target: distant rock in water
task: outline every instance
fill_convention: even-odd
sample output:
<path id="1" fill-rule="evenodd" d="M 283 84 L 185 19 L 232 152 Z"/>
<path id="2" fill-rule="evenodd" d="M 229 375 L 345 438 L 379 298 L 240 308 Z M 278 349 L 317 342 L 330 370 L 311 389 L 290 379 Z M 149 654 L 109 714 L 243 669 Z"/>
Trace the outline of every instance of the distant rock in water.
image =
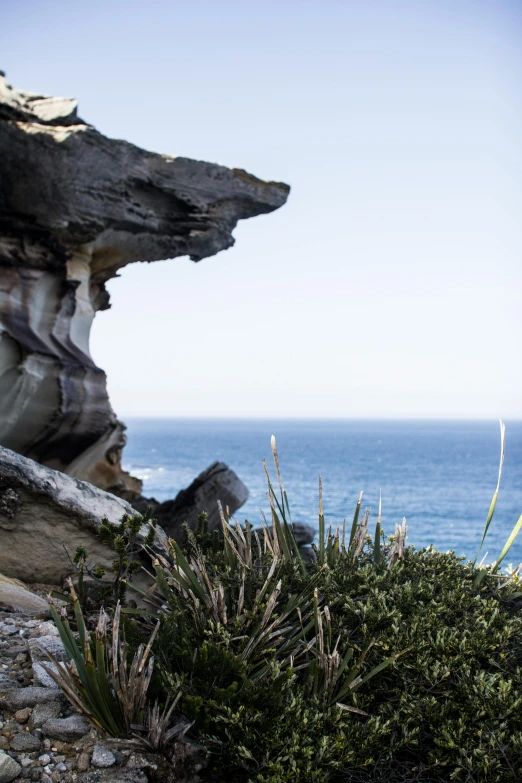
<path id="1" fill-rule="evenodd" d="M 109 308 L 109 295 L 104 285 L 125 265 L 139 261 L 153 261 L 189 255 L 196 262 L 233 245 L 232 233 L 238 221 L 275 210 L 285 203 L 290 189 L 286 184 L 262 181 L 242 170 L 145 151 L 125 141 L 108 139 L 77 116 L 77 101 L 22 92 L 8 85 L 0 74 L 0 444 L 19 453 L 127 499 L 138 497 L 142 483 L 121 470 L 121 453 L 125 443 L 124 426 L 117 418 L 108 399 L 105 373 L 96 366 L 89 353 L 90 328 L 97 311 Z M 129 382 L 133 371 L 129 364 Z"/>
<path id="2" fill-rule="evenodd" d="M 220 500 L 224 511 L 232 515 L 247 501 L 249 493 L 247 488 L 234 472 L 225 463 L 215 462 L 199 475 L 188 488 L 181 490 L 174 499 L 159 503 L 154 498 L 150 499 L 141 497 L 132 502 L 133 507 L 143 513 L 148 505 L 153 505 L 153 514 L 163 529 L 173 538 L 181 540 L 183 523 L 187 523 L 191 529 L 196 529 L 198 515 L 204 510 L 208 515 L 208 529 L 213 530 L 219 528 L 221 523 L 218 506 Z"/>

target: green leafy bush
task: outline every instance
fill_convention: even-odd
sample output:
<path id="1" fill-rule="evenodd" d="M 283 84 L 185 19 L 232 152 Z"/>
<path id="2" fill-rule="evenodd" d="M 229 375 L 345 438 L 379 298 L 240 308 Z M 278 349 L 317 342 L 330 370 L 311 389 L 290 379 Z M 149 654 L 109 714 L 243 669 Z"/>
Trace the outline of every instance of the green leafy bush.
<path id="1" fill-rule="evenodd" d="M 261 783 L 312 782 L 342 780 L 357 783 L 505 783 L 522 780 L 522 592 L 518 573 L 503 577 L 497 570 L 521 524 L 520 520 L 493 567 L 481 567 L 430 547 L 420 550 L 405 546 L 406 525 L 396 526 L 395 535 L 386 540 L 381 528 L 380 508 L 374 535 L 369 534 L 369 512 L 361 513 L 360 497 L 349 530 L 327 532 L 320 501 L 317 562 L 305 568 L 294 540 L 288 500 L 280 476 L 275 442 L 273 447 L 280 492 L 268 480 L 272 522 L 259 533 L 222 517 L 222 534 L 208 533 L 203 516 L 196 532 L 187 531 L 186 546 L 165 540 L 169 557 L 159 555 L 154 563 L 155 590 L 147 592 L 148 616 L 133 615 L 133 637 L 149 638 L 152 614 L 160 620 L 153 645 L 155 665 L 147 697 L 166 705 L 176 703 L 179 716 L 191 722 L 190 736 L 209 750 L 208 780 Z M 117 535 L 104 534 L 123 558 L 114 568 L 128 578 L 127 552 L 135 551 L 134 531 L 128 523 Z M 485 526 L 491 525 L 498 485 Z M 114 596 L 122 596 L 116 579 Z M 165 718 L 162 735 L 169 736 Z"/>

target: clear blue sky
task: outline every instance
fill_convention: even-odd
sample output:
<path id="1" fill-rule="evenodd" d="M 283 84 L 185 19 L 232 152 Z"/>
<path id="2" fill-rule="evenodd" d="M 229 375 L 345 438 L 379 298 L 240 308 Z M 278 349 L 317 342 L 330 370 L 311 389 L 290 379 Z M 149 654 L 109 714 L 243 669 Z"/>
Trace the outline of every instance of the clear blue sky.
<path id="1" fill-rule="evenodd" d="M 242 167 L 263 178 L 287 181 L 293 188 L 288 204 L 276 213 L 239 223 L 235 248 L 195 265 L 187 259 L 129 266 L 110 286 L 113 309 L 97 316 L 92 337 L 92 357 L 107 371 L 113 404 L 119 415 L 318 416 L 522 416 L 522 3 L 505 0 L 418 0 L 414 2 L 359 0 L 240 1 L 56 2 L 49 0 L 3 0 L 0 38 L 3 67 L 11 83 L 29 90 L 79 98 L 81 115 L 107 135 L 126 139 L 148 149 Z"/>

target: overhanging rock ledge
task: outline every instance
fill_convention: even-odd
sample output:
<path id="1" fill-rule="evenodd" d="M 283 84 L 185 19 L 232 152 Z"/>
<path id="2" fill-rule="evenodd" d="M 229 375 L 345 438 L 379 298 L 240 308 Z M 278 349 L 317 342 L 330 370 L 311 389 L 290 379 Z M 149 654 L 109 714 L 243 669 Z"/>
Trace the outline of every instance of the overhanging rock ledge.
<path id="1" fill-rule="evenodd" d="M 290 188 L 283 183 L 262 181 L 242 170 L 145 151 L 125 141 L 109 139 L 77 116 L 77 101 L 22 92 L 8 85 L 0 74 L 0 445 L 130 500 L 140 494 L 141 483 L 121 470 L 121 453 L 125 441 L 124 426 L 117 418 L 108 399 L 105 373 L 93 363 L 89 350 L 89 334 L 95 313 L 110 306 L 105 283 L 128 263 L 189 256 L 196 262 L 233 245 L 232 232 L 238 221 L 272 211 L 285 204 Z"/>

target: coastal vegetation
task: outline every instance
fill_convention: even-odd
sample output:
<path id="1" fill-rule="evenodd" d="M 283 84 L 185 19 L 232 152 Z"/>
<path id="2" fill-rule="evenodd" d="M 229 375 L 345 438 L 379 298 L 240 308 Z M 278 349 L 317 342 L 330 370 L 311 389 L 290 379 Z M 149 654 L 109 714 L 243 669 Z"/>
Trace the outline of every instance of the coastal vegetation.
<path id="1" fill-rule="evenodd" d="M 95 621 L 82 597 L 86 552 L 77 559 L 82 589 L 70 583 L 71 612 L 52 610 L 70 663 L 47 668 L 76 709 L 107 735 L 169 756 L 176 742 L 193 742 L 205 751 L 207 767 L 199 773 L 204 780 L 266 783 L 329 781 L 408 783 L 448 782 L 501 783 L 522 779 L 522 586 L 518 571 L 499 571 L 522 522 L 522 516 L 494 563 L 486 566 L 446 553 L 406 546 L 406 524 L 396 525 L 394 535 L 386 536 L 381 525 L 381 507 L 374 528 L 359 496 L 353 517 L 339 530 L 326 529 L 320 488 L 319 533 L 314 559 L 305 563 L 293 535 L 288 497 L 281 479 L 276 444 L 272 442 L 278 484 L 267 475 L 271 520 L 258 529 L 229 520 L 221 508 L 221 531 L 208 531 L 204 513 L 195 532 L 187 528 L 184 545 L 165 539 L 163 553 L 152 548 L 159 531 L 151 518 L 123 518 L 119 529 L 102 525 L 101 533 L 115 550 L 114 579 Z M 144 567 L 137 560 L 138 550 L 150 554 L 150 588 L 140 591 L 132 583 L 133 574 Z M 499 480 L 486 521 L 483 542 L 493 517 L 502 473 L 504 433 L 503 427 Z M 151 535 L 138 546 L 136 535 L 145 520 Z M 134 591 L 138 606 L 125 608 L 120 601 Z"/>

